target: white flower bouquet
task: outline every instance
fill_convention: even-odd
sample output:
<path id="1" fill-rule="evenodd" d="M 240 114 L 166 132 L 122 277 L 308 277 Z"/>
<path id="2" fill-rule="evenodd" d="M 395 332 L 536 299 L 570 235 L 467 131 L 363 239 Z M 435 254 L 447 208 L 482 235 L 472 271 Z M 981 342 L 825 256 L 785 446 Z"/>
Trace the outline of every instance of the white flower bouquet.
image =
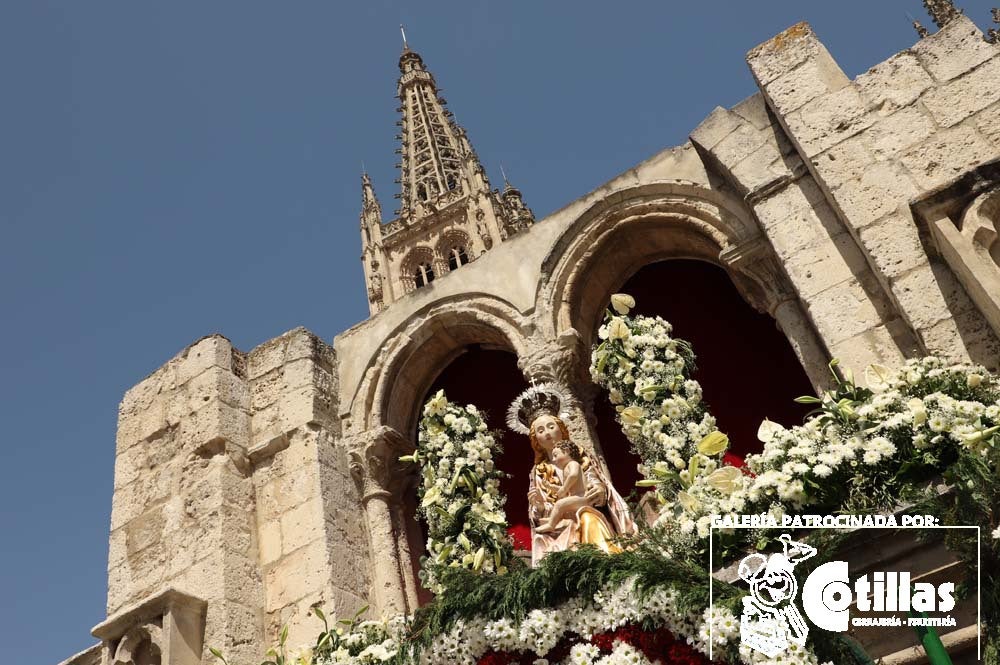
<path id="1" fill-rule="evenodd" d="M 477 572 L 504 574 L 514 553 L 507 534 L 507 520 L 504 512 L 505 498 L 500 489 L 501 473 L 493 459 L 501 451 L 476 407 L 472 405 L 462 407 L 449 402 L 441 390 L 426 403 L 419 428 L 418 447 L 414 454 L 400 459 L 420 464 L 419 512 L 428 525 L 427 558 L 422 562 L 421 575 L 424 585 L 437 594 L 443 590 L 439 572 L 448 568 L 463 568 Z"/>

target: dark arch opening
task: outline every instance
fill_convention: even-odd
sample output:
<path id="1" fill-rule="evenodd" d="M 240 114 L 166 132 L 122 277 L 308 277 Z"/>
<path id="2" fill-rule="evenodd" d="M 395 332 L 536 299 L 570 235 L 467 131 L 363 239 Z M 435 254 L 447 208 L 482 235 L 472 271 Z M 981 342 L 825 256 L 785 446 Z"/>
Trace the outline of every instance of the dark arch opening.
<path id="1" fill-rule="evenodd" d="M 745 302 L 724 270 L 707 262 L 687 259 L 676 259 L 649 264 L 639 270 L 617 290 L 634 296 L 636 303 L 634 313 L 660 316 L 673 325 L 673 335 L 692 343 L 698 367 L 695 377 L 702 385 L 705 399 L 717 419 L 719 428 L 731 438 L 730 452 L 740 457 L 763 449 L 755 434 L 764 417 L 788 426 L 800 423 L 810 409 L 793 401 L 795 397 L 814 394 L 813 388 L 786 338 L 770 316 L 757 312 Z M 615 486 L 626 496 L 639 478 L 636 466 L 638 462 L 614 417 L 614 410 L 603 391 L 595 402 L 596 428 Z"/>
<path id="2" fill-rule="evenodd" d="M 528 386 L 517 364 L 517 357 L 512 352 L 485 349 L 476 345 L 469 348 L 445 367 L 434 382 L 424 400 L 443 388 L 450 401 L 459 404 L 473 404 L 484 413 L 487 424 L 493 432 L 504 451 L 497 461 L 497 466 L 509 476 L 501 482 L 501 489 L 507 497 L 506 512 L 511 529 L 519 548 L 531 549 L 528 522 L 527 488 L 533 457 L 527 436 L 510 431 L 505 425 L 506 411 L 517 395 Z"/>

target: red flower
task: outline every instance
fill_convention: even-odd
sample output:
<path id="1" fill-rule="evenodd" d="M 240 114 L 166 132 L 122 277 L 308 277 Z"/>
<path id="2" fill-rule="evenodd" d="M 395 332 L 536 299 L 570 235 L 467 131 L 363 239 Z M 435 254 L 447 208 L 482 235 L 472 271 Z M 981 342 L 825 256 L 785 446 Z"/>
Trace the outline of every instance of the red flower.
<path id="1" fill-rule="evenodd" d="M 513 540 L 515 549 L 524 550 L 532 550 L 531 533 L 530 525 L 524 524 L 511 524 L 507 530 L 508 536 Z"/>
<path id="2" fill-rule="evenodd" d="M 727 451 L 723 456 L 723 465 L 727 465 L 732 466 L 739 468 L 745 467 L 745 462 L 743 457 Z"/>
<path id="3" fill-rule="evenodd" d="M 490 650 L 478 659 L 477 665 L 512 665 L 519 662 L 520 659 L 518 653 L 500 652 Z"/>
<path id="4" fill-rule="evenodd" d="M 615 633 L 609 632 L 605 632 L 593 635 L 590 641 L 593 645 L 597 646 L 600 651 L 605 654 L 609 653 L 613 650 L 616 639 Z"/>
<path id="5" fill-rule="evenodd" d="M 569 637 L 563 637 L 544 657 L 551 663 L 560 663 L 568 657 L 572 646 L 580 641 Z"/>

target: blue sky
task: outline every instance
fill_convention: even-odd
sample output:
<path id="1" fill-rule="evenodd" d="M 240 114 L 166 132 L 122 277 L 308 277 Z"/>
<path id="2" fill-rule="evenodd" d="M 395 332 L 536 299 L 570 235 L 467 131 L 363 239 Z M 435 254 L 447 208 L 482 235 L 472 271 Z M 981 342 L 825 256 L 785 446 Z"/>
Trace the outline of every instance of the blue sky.
<path id="1" fill-rule="evenodd" d="M 88 630 L 103 619 L 117 404 L 125 390 L 205 333 L 221 332 L 243 351 L 301 324 L 327 339 L 366 317 L 358 233 L 361 162 L 365 163 L 386 211 L 393 210 L 396 61 L 400 50 L 399 23 L 431 69 L 496 184 L 501 162 L 539 219 L 665 147 L 676 145 L 717 105 L 730 106 L 756 91 L 744 62 L 746 51 L 799 20 L 807 20 L 851 77 L 916 41 L 906 12 L 925 20 L 919 0 L 614 3 L 576 2 L 185 2 L 160 3 L 5 0 L 0 7 L 0 313 L 0 392 L 6 436 L 5 477 L 0 489 L 4 542 L 0 550 L 0 620 L 6 661 L 54 664 L 93 643 Z M 960 4 L 983 27 L 988 21 L 989 0 Z"/>

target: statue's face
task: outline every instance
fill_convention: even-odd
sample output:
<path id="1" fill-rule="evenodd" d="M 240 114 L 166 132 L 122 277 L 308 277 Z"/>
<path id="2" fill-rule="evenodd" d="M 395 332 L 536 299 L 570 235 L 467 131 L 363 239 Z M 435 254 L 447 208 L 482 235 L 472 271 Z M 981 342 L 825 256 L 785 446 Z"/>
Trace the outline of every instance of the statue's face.
<path id="1" fill-rule="evenodd" d="M 563 435 L 559 424 L 559 420 L 554 416 L 548 415 L 544 415 L 537 418 L 532 424 L 532 430 L 538 443 L 546 452 L 550 452 L 557 442 L 563 440 Z"/>

